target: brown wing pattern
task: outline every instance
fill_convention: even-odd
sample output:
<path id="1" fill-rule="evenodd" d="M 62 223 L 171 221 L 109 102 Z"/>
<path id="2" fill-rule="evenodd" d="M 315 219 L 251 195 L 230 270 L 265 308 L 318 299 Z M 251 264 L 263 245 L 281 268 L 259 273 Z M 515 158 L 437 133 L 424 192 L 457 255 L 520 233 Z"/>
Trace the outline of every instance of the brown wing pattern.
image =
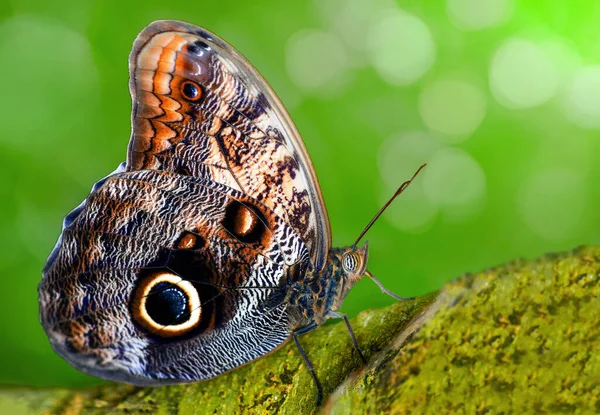
<path id="1" fill-rule="evenodd" d="M 299 236 L 272 211 L 259 202 L 226 186 L 210 181 L 166 172 L 150 170 L 118 173 L 104 180 L 67 220 L 59 244 L 47 262 L 39 289 L 42 322 L 55 350 L 77 368 L 100 377 L 142 385 L 186 382 L 213 377 L 267 353 L 288 339 L 292 320 L 285 300 L 291 275 L 299 265 L 305 272 L 309 260 L 308 251 Z M 187 329 L 174 320 L 150 325 L 144 315 L 151 300 L 160 294 L 160 290 L 142 296 L 146 284 L 164 276 L 169 278 L 168 290 L 180 285 L 191 303 L 191 298 L 197 295 L 197 315 Z M 139 306 L 145 300 L 146 308 Z"/>
<path id="2" fill-rule="evenodd" d="M 132 125 L 133 129 L 128 151 L 127 170 L 157 169 L 205 178 L 232 188 L 256 199 L 271 209 L 297 232 L 309 249 L 314 268 L 323 268 L 330 245 L 330 231 L 328 217 L 315 174 L 303 143 L 285 110 L 266 82 L 247 60 L 221 39 L 201 28 L 181 22 L 159 21 L 150 25 L 138 36 L 130 57 L 130 86 L 133 102 Z"/>

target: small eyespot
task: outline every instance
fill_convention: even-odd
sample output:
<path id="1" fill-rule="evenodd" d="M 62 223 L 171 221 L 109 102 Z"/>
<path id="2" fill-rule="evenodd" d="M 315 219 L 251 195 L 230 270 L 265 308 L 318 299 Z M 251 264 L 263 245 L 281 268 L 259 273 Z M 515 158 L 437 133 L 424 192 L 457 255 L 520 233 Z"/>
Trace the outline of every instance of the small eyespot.
<path id="1" fill-rule="evenodd" d="M 190 81 L 184 81 L 181 86 L 181 92 L 184 98 L 190 101 L 197 101 L 202 97 L 201 87 L 197 83 Z"/>
<path id="2" fill-rule="evenodd" d="M 208 51 L 211 49 L 208 44 L 201 40 L 198 40 L 191 44 L 188 44 L 187 47 L 188 52 L 192 53 L 193 54 L 199 54 L 203 51 Z"/>
<path id="3" fill-rule="evenodd" d="M 133 317 L 137 323 L 152 334 L 162 337 L 171 337 L 183 335 L 196 327 L 201 319 L 201 303 L 198 291 L 191 282 L 182 279 L 177 275 L 167 272 L 162 272 L 151 275 L 143 280 L 134 292 L 132 304 Z"/>
<path id="4" fill-rule="evenodd" d="M 207 243 L 206 239 L 199 235 L 188 231 L 184 231 L 177 240 L 175 244 L 175 249 L 200 249 L 206 247 Z"/>

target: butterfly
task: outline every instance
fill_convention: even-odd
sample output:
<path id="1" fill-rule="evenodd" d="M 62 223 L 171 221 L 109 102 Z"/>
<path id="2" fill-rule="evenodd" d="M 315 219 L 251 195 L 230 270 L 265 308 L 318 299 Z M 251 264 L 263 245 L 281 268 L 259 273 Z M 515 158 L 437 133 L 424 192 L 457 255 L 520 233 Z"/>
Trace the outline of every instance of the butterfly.
<path id="1" fill-rule="evenodd" d="M 178 21 L 156 21 L 145 28 L 136 39 L 129 59 L 130 89 L 133 104 L 131 136 L 125 161 L 113 173 L 96 183 L 88 197 L 64 218 L 61 234 L 44 267 L 39 292 L 41 322 L 55 351 L 77 369 L 102 378 L 139 385 L 159 385 L 190 382 L 211 378 L 265 355 L 293 338 L 316 383 L 320 402 L 322 395 L 321 385 L 297 337 L 314 328 L 330 318 L 344 318 L 358 353 L 361 353 L 346 317 L 338 311 L 349 289 L 366 274 L 391 295 L 366 269 L 368 248 L 357 243 L 387 205 L 377 214 L 353 246 L 332 249 L 329 219 L 313 166 L 297 130 L 275 93 L 244 57 L 220 38 L 204 29 Z M 394 197 L 409 184 L 405 181 Z"/>

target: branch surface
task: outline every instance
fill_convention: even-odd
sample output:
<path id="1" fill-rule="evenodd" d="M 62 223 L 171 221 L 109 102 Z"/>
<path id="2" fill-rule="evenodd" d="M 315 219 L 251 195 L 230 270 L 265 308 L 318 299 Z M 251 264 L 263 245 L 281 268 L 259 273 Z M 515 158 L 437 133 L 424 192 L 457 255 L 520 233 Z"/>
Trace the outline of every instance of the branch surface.
<path id="1" fill-rule="evenodd" d="M 521 260 L 474 275 L 466 275 L 446 285 L 432 306 L 435 315 L 407 340 L 401 334 L 387 352 L 373 358 L 367 368 L 350 376 L 329 399 L 325 413 L 388 413 L 403 414 L 436 413 L 600 413 L 600 248 L 584 247 L 567 254 L 549 255 L 535 261 Z"/>
<path id="2" fill-rule="evenodd" d="M 382 309 L 364 311 L 351 321 L 362 351 L 370 364 L 363 368 L 343 323 L 324 326 L 300 339 L 316 368 L 328 399 L 322 409 L 323 413 L 487 413 L 600 412 L 600 354 L 597 350 L 600 339 L 600 247 L 583 247 L 569 253 L 545 256 L 535 261 L 520 260 L 476 274 L 465 275 L 445 285 L 441 291 Z M 272 354 L 212 380 L 194 384 L 155 388 L 140 388 L 112 383 L 83 390 L 16 388 L 0 388 L 0 413 L 25 414 L 99 414 L 110 413 L 209 414 L 265 413 L 298 414 L 316 412 L 316 392 L 313 382 L 292 342 Z"/>

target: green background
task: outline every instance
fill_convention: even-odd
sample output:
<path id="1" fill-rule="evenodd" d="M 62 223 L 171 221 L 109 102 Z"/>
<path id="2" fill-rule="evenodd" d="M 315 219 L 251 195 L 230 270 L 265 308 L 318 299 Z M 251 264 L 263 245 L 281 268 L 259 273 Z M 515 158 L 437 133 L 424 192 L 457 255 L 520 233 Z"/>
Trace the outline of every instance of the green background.
<path id="1" fill-rule="evenodd" d="M 600 4 L 595 0 L 570 1 L 450 0 L 445 1 L 317 0 L 306 2 L 230 1 L 80 1 L 52 2 L 11 0 L 0 2 L 0 116 L 2 131 L 0 138 L 0 269 L 2 281 L 0 292 L 0 383 L 47 385 L 79 385 L 97 382 L 71 368 L 53 353 L 38 320 L 37 287 L 45 259 L 58 237 L 62 217 L 85 197 L 93 183 L 113 170 L 124 159 L 130 130 L 127 56 L 136 34 L 153 19 L 183 19 L 214 31 L 241 51 L 269 81 L 291 113 L 311 155 L 329 211 L 335 245 L 350 244 L 389 195 L 424 161 L 430 165 L 366 236 L 370 245 L 370 270 L 391 290 L 405 296 L 419 295 L 440 288 L 444 282 L 463 273 L 480 270 L 519 257 L 536 257 L 545 252 L 565 250 L 583 244 L 600 244 L 598 201 L 600 172 L 600 61 Z M 342 310 L 353 316 L 361 310 L 393 302 L 365 279 L 352 290 Z"/>

